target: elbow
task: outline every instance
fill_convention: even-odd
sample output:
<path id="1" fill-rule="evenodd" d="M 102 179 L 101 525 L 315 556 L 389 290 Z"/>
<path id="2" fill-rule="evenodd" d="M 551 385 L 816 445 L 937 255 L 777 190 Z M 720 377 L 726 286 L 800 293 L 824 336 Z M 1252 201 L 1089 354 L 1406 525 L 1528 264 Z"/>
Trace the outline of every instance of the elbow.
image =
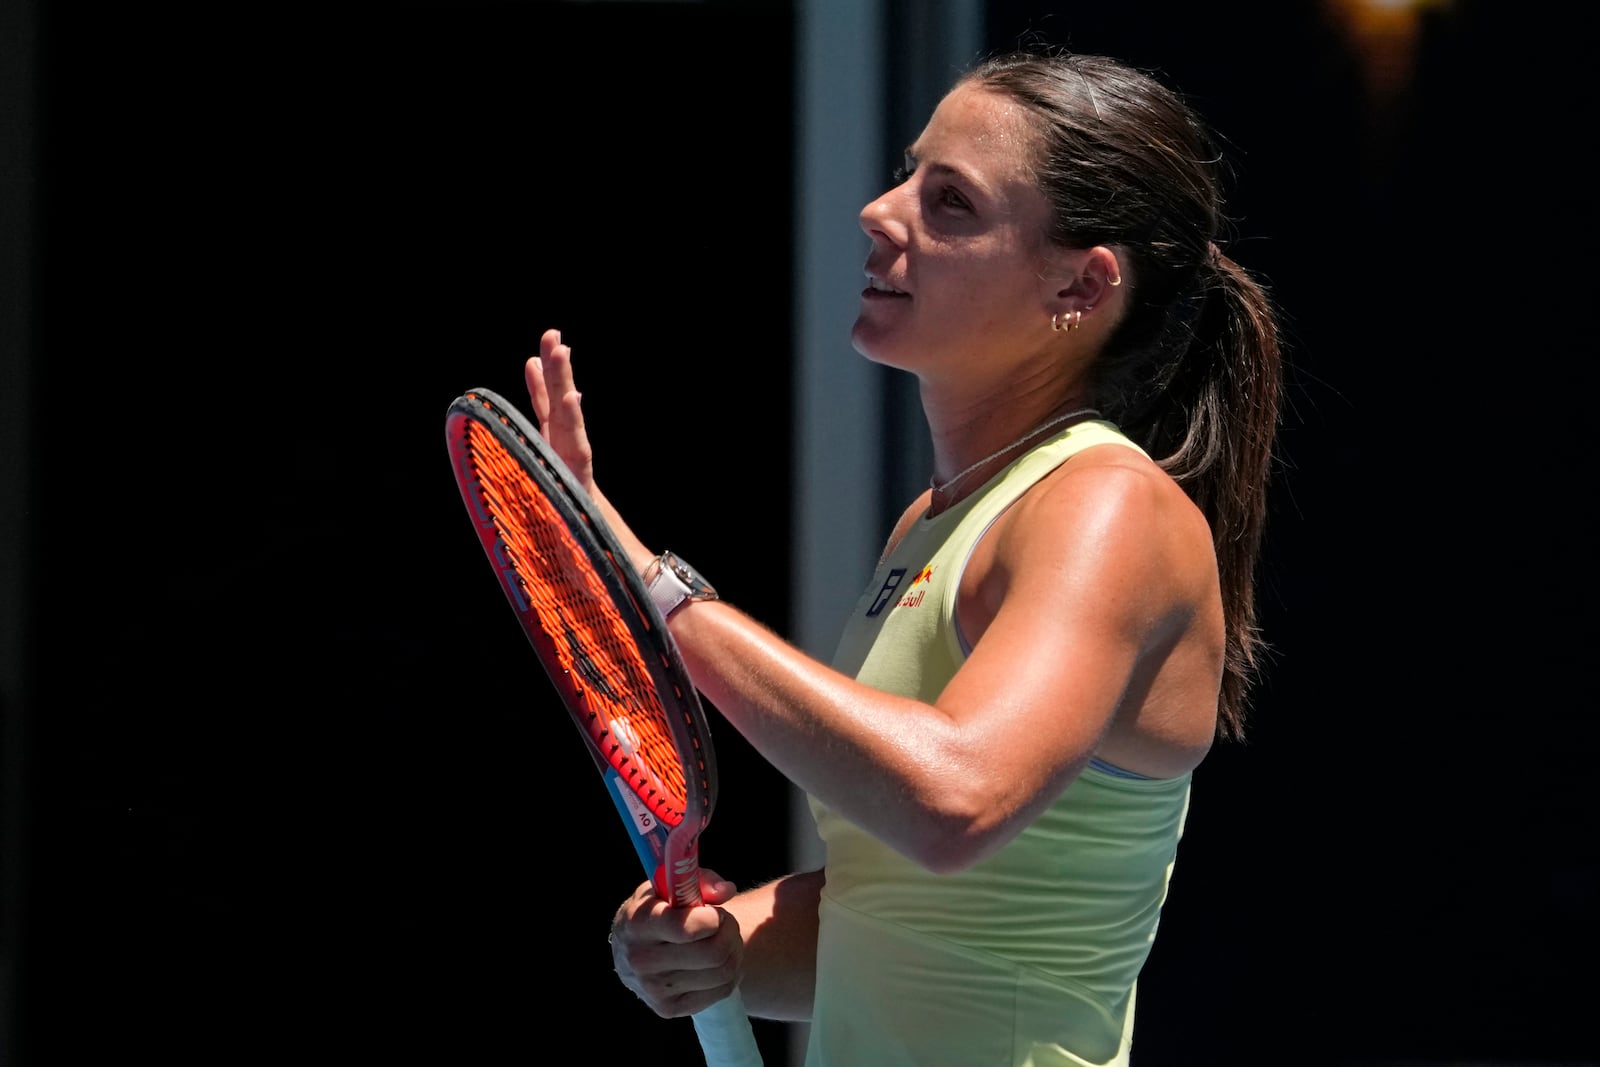
<path id="1" fill-rule="evenodd" d="M 919 760 L 900 779 L 898 792 L 875 812 L 880 837 L 912 862 L 932 874 L 957 874 L 991 857 L 1009 843 L 1049 801 L 1050 788 L 1028 771 L 996 759 L 986 738 L 978 742 L 959 734 L 942 738 L 939 747 L 918 749 Z"/>
<path id="2" fill-rule="evenodd" d="M 977 863 L 987 852 L 975 848 L 963 841 L 952 839 L 925 844 L 914 853 L 907 853 L 908 858 L 930 873 L 940 875 L 955 874 L 967 869 Z"/>
<path id="3" fill-rule="evenodd" d="M 952 803 L 952 798 L 946 795 L 938 807 L 919 806 L 918 812 L 910 821 L 912 830 L 902 838 L 901 853 L 932 874 L 952 874 L 968 869 L 998 851 L 1014 834 L 1015 820 L 1005 814 L 1005 806 L 991 797 L 985 800 L 970 796 L 967 803 Z"/>

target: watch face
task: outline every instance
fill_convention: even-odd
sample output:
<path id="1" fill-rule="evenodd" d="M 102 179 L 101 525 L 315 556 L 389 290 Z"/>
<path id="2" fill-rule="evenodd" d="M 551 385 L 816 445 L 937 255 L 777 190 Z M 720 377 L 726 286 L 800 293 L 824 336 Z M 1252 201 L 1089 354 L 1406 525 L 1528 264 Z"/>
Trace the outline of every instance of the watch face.
<path id="1" fill-rule="evenodd" d="M 691 567 L 675 555 L 668 554 L 667 563 L 683 583 L 689 587 L 691 597 L 699 599 L 712 597 L 716 595 L 710 584 Z"/>

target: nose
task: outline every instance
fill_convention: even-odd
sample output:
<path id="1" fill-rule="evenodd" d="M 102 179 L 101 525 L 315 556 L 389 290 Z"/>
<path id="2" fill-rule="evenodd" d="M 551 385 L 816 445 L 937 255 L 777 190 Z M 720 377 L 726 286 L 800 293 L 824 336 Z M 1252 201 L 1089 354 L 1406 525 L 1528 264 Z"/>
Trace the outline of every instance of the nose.
<path id="1" fill-rule="evenodd" d="M 890 189 L 865 205 L 859 213 L 859 224 L 868 237 L 876 241 L 881 240 L 897 245 L 903 245 L 906 233 L 903 215 L 899 209 L 907 184 L 901 184 Z"/>

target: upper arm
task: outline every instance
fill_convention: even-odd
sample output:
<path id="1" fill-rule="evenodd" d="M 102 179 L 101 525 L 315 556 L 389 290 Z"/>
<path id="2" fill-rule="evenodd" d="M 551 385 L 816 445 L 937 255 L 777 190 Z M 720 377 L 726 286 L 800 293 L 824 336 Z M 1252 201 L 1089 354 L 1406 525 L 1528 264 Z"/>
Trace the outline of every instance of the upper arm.
<path id="1" fill-rule="evenodd" d="M 1064 464 L 1008 510 L 975 551 L 963 579 L 958 615 L 973 650 L 936 703 L 957 724 L 978 774 L 972 780 L 985 792 L 967 798 L 985 851 L 1000 844 L 1051 803 L 1090 759 L 1132 694 L 1144 691 L 1155 651 L 1187 632 L 1215 586 L 1209 532 L 1192 503 L 1154 465 L 1115 445 Z"/>

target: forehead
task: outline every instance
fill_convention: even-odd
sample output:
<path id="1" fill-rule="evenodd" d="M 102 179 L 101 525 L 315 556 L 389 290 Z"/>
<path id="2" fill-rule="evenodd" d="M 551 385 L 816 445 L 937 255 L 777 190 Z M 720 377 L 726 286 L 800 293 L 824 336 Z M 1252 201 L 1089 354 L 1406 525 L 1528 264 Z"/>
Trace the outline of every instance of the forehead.
<path id="1" fill-rule="evenodd" d="M 1029 180 L 1032 139 L 1029 112 L 1011 96 L 970 83 L 956 87 L 943 98 L 911 150 L 920 163 L 940 163 L 974 173 L 997 184 Z"/>

